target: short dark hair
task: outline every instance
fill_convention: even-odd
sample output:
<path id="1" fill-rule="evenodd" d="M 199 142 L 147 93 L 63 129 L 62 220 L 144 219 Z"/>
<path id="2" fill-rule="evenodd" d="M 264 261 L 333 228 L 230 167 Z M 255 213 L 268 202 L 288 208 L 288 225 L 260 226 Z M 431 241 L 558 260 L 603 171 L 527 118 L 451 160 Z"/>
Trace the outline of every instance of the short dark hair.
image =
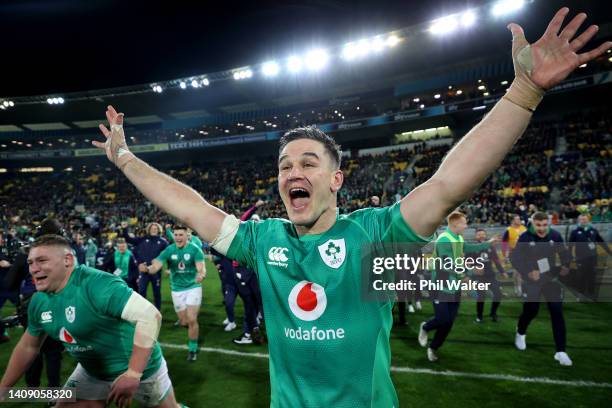
<path id="1" fill-rule="evenodd" d="M 117 241 L 117 245 L 118 244 L 126 243 L 126 239 L 122 237 L 119 238 L 118 237 L 116 243 Z"/>
<path id="2" fill-rule="evenodd" d="M 68 240 L 63 237 L 59 235 L 53 234 L 47 234 L 39 237 L 32 243 L 31 248 L 34 248 L 44 246 L 60 246 L 69 249 L 71 248 Z"/>
<path id="3" fill-rule="evenodd" d="M 40 237 L 44 235 L 64 235 L 65 233 L 60 222 L 56 218 L 46 217 L 41 223 L 37 229 L 35 233 L 35 237 Z"/>
<path id="4" fill-rule="evenodd" d="M 486 230 L 487 229 L 483 228 L 480 227 L 476 229 L 475 232 L 476 233 L 480 232 L 481 231 L 485 232 L 486 234 Z"/>
<path id="5" fill-rule="evenodd" d="M 308 126 L 306 127 L 301 127 L 289 130 L 281 138 L 279 144 L 279 155 L 289 142 L 301 139 L 308 139 L 317 141 L 323 144 L 326 151 L 339 169 L 341 165 L 341 155 L 342 153 L 340 145 L 331 137 L 318 128 L 313 126 Z"/>
<path id="6" fill-rule="evenodd" d="M 189 228 L 182 224 L 176 224 L 173 226 L 173 230 L 183 230 L 187 231 L 188 229 Z"/>
<path id="7" fill-rule="evenodd" d="M 531 216 L 532 221 L 544 221 L 544 220 L 548 221 L 548 216 L 545 212 L 537 211 Z"/>

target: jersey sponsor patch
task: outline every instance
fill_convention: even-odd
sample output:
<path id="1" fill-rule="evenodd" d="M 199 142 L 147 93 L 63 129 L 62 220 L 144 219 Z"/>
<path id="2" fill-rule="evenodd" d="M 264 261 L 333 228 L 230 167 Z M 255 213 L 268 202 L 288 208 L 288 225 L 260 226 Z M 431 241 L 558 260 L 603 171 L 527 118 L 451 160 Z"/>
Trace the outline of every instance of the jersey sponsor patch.
<path id="1" fill-rule="evenodd" d="M 48 323 L 52 322 L 52 311 L 46 311 L 41 313 L 41 323 Z"/>
<path id="2" fill-rule="evenodd" d="M 276 266 L 287 267 L 289 259 L 285 252 L 289 251 L 287 247 L 271 247 L 268 252 L 268 265 Z"/>
<path id="3" fill-rule="evenodd" d="M 291 291 L 288 298 L 289 307 L 295 316 L 304 321 L 312 321 L 318 319 L 325 311 L 327 304 L 327 298 L 323 287 L 315 283 L 306 281 L 304 280 L 295 285 Z"/>
<path id="4" fill-rule="evenodd" d="M 75 307 L 73 306 L 69 306 L 65 309 L 65 313 L 66 319 L 69 323 L 73 323 L 75 320 Z"/>
<path id="5" fill-rule="evenodd" d="M 344 262 L 346 255 L 346 248 L 345 241 L 343 238 L 338 240 L 333 240 L 331 239 L 326 242 L 318 247 L 319 252 L 322 259 L 327 265 L 337 270 Z"/>
<path id="6" fill-rule="evenodd" d="M 59 336 L 59 340 L 66 343 L 71 344 L 77 344 L 77 343 L 74 337 L 63 327 L 60 329 Z"/>

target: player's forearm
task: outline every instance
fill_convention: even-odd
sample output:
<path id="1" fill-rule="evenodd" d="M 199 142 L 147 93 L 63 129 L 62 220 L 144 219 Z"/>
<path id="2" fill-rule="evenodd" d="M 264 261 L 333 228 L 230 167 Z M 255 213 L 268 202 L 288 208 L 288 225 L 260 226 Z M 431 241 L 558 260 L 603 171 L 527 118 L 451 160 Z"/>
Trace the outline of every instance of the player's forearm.
<path id="1" fill-rule="evenodd" d="M 38 348 L 34 348 L 24 345 L 21 340 L 16 346 L 12 353 L 4 374 L 0 383 L 0 387 L 12 387 L 18 381 L 35 359 L 39 352 Z"/>
<path id="2" fill-rule="evenodd" d="M 122 171 L 140 192 L 150 201 L 162 210 L 184 223 L 196 229 L 205 240 L 210 241 L 214 240 L 222 222 L 225 214 L 205 201 L 201 195 L 188 186 L 153 168 L 138 158 L 134 158 L 123 166 Z M 197 220 L 206 220 L 208 228 L 197 228 Z"/>
<path id="3" fill-rule="evenodd" d="M 135 377 L 140 377 L 146 368 L 152 351 L 152 347 L 141 347 L 134 344 L 128 367 L 128 373 Z"/>
<path id="4" fill-rule="evenodd" d="M 528 126 L 532 113 L 502 98 L 486 117 L 467 134 L 449 153 L 432 179 L 439 183 L 442 199 L 450 209 L 462 202 L 472 194 L 499 165 Z"/>

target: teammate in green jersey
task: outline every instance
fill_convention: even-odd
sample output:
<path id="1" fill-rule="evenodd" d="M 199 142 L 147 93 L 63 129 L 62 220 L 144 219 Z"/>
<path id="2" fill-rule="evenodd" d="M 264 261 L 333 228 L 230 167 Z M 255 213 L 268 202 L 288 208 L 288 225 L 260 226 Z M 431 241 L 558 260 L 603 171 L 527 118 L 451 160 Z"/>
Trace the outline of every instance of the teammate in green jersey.
<path id="1" fill-rule="evenodd" d="M 34 242 L 28 256 L 28 265 L 38 292 L 33 296 L 28 309 L 28 327 L 13 352 L 0 385 L 0 395 L 15 384 L 36 356 L 46 336 L 62 341 L 67 351 L 79 362 L 66 384 L 67 387 L 76 387 L 77 403 L 68 406 L 85 407 L 105 407 L 108 401 L 113 401 L 119 406 L 129 406 L 133 398 L 148 407 L 173 408 L 177 407 L 166 365 L 157 340 L 162 317 L 155 307 L 127 286 L 123 280 L 111 274 L 82 265 L 75 267 L 74 258 L 68 241 L 58 235 L 44 235 Z"/>
<path id="2" fill-rule="evenodd" d="M 172 300 L 181 325 L 188 327 L 188 361 L 195 361 L 197 358 L 199 331 L 198 316 L 202 298 L 202 291 L 201 282 L 206 276 L 203 251 L 195 245 L 188 243 L 187 227 L 178 225 L 174 227 L 174 243 L 165 248 L 147 269 L 149 273 L 154 274 L 161 269 L 164 263 L 168 262 L 171 285 Z"/>
<path id="3" fill-rule="evenodd" d="M 282 138 L 278 166 L 278 186 L 289 220 L 269 219 L 259 223 L 241 222 L 205 201 L 196 191 L 149 166 L 129 151 L 123 129 L 123 116 L 109 105 L 106 115 L 111 129 L 99 125 L 106 142 L 93 141 L 145 196 L 162 210 L 194 229 L 219 252 L 255 269 L 260 283 L 268 327 L 270 359 L 271 405 L 278 406 L 390 407 L 399 405 L 390 377 L 389 331 L 391 324 L 391 305 L 387 302 L 360 302 L 360 265 L 356 265 L 355 258 L 359 259 L 362 244 L 384 242 L 425 242 L 451 210 L 468 198 L 498 166 L 524 131 L 546 90 L 556 85 L 581 64 L 599 56 L 612 46 L 612 41 L 584 54 L 575 54 L 598 31 L 593 26 L 571 41 L 586 16 L 579 14 L 559 33 L 568 9 L 563 7 L 553 18 L 545 34 L 535 44 L 529 45 L 520 26 L 509 24 L 513 37 L 512 54 L 516 77 L 508 91 L 477 126 L 468 133 L 449 153 L 433 176 L 391 207 L 361 210 L 339 217 L 337 209 L 337 194 L 343 183 L 339 148 L 331 138 L 315 128 L 303 128 L 290 131 Z"/>

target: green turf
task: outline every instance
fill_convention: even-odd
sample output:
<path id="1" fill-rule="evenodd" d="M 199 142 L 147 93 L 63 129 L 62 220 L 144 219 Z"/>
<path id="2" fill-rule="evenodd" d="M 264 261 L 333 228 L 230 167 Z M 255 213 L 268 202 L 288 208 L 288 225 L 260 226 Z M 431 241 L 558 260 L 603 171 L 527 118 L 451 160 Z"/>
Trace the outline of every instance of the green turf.
<path id="1" fill-rule="evenodd" d="M 528 337 L 528 349 L 523 352 L 516 351 L 513 344 L 516 321 L 521 305 L 515 302 L 502 303 L 499 310 L 500 321 L 496 324 L 488 320 L 479 325 L 474 323 L 475 305 L 471 303 L 462 304 L 454 327 L 444 347 L 439 350 L 440 361 L 433 363 L 427 362 L 424 349 L 419 347 L 416 338 L 419 323 L 432 315 L 431 305 L 425 301 L 423 311 L 408 315 L 409 325 L 393 328 L 391 339 L 392 366 L 479 373 L 507 374 L 523 377 L 542 377 L 572 381 L 580 380 L 612 383 L 612 304 L 587 304 L 569 303 L 564 306 L 568 337 L 568 352 L 575 363 L 572 368 L 562 367 L 553 359 L 554 347 L 547 308 L 543 304 L 539 315 L 530 326 Z M 448 377 L 428 374 L 392 372 L 401 406 L 470 406 L 591 407 L 607 406 L 612 398 L 612 388 L 584 387 L 469 378 Z M 196 363 L 186 362 L 186 350 L 165 348 L 163 353 L 168 363 L 177 398 L 192 408 L 203 407 L 264 407 L 269 405 L 268 359 L 225 355 L 219 353 L 201 352 Z M 202 346 L 249 352 L 267 353 L 267 346 L 238 346 L 231 343 L 232 338 L 240 334 L 238 329 L 230 333 L 224 332 L 222 324 L 225 314 L 221 300 L 220 283 L 216 270 L 208 264 L 209 276 L 205 281 L 203 306 L 199 317 Z M 160 342 L 187 345 L 186 329 L 173 327 L 176 318 L 171 302 L 167 277 L 163 285 L 163 309 L 164 320 L 160 338 Z M 4 367 L 21 329 L 13 329 L 11 342 L 0 346 L 0 366 Z M 62 378 L 67 378 L 74 366 L 73 360 L 66 355 Z M 236 321 L 242 322 L 242 302 L 236 301 Z M 13 406 L 38 406 L 31 404 L 14 404 Z M 3 314 L 10 313 L 9 307 L 4 307 Z"/>

